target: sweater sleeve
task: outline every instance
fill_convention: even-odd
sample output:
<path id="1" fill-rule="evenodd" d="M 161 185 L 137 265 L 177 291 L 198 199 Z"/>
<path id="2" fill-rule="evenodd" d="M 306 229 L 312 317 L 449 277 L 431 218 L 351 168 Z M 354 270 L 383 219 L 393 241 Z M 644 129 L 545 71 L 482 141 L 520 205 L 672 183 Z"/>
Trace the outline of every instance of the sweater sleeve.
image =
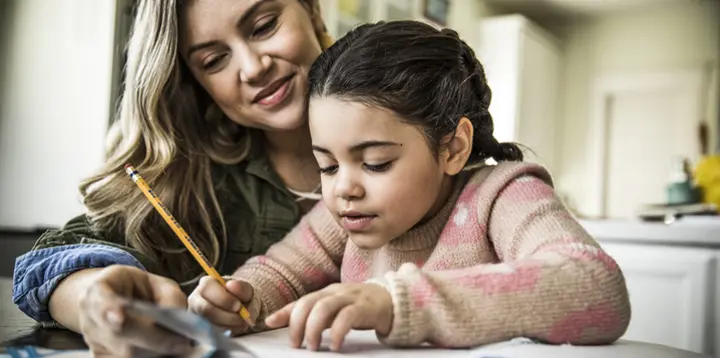
<path id="1" fill-rule="evenodd" d="M 477 241 L 489 239 L 499 262 L 443 271 L 426 272 L 411 264 L 405 264 L 396 272 L 387 274 L 383 280 L 393 296 L 394 320 L 389 337 L 378 337 L 388 345 L 411 346 L 426 342 L 448 347 L 468 347 L 521 337 L 527 337 L 553 344 L 603 344 L 613 342 L 624 334 L 630 320 L 630 305 L 624 278 L 616 262 L 606 254 L 569 213 L 554 192 L 549 176 L 537 168 L 538 175 L 528 174 L 533 171 L 511 170 L 495 184 L 492 176 L 477 190 L 473 201 L 479 209 L 475 227 L 481 228 Z M 494 192 L 494 200 L 485 205 L 481 202 Z"/>
<path id="2" fill-rule="evenodd" d="M 284 239 L 270 247 L 265 255 L 251 258 L 233 274 L 234 278 L 243 280 L 251 284 L 254 290 L 252 302 L 248 306 L 248 310 L 257 323 L 253 331 L 265 330 L 264 318 L 304 295 L 340 281 L 340 267 L 347 240 L 346 234 L 336 222 L 324 204 L 320 202 L 309 212 L 300 221 L 287 235 Z"/>

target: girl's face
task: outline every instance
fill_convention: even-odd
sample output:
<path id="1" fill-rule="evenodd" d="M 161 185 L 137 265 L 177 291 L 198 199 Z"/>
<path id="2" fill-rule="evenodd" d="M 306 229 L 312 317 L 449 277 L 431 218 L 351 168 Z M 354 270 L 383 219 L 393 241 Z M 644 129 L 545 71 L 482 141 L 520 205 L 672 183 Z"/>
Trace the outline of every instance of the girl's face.
<path id="1" fill-rule="evenodd" d="M 415 126 L 402 122 L 400 117 L 390 111 L 354 102 L 328 97 L 310 99 L 309 122 L 314 152 L 321 171 L 323 200 L 337 220 L 346 230 L 355 244 L 361 248 L 372 249 L 382 247 L 425 219 L 435 214 L 444 204 L 451 187 L 449 174 L 456 174 L 455 166 L 449 161 L 450 156 L 442 153 L 438 156 L 432 152 L 423 133 Z"/>
<path id="2" fill-rule="evenodd" d="M 179 47 L 180 54 L 196 79 L 205 89 L 224 113 L 232 120 L 241 125 L 268 130 L 294 130 L 304 123 L 305 98 L 307 74 L 311 65 L 322 51 L 313 27 L 309 12 L 299 0 L 189 0 L 180 13 L 181 33 Z"/>

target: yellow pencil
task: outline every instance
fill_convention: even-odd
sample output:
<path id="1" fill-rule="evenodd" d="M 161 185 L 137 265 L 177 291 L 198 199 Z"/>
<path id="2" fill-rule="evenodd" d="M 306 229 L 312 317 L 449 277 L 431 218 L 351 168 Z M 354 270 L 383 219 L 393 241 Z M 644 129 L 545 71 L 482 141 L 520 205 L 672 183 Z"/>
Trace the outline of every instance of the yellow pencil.
<path id="1" fill-rule="evenodd" d="M 171 228 L 197 261 L 202 267 L 208 275 L 214 278 L 224 286 L 226 282 L 213 267 L 207 259 L 201 252 L 197 246 L 164 205 L 132 165 L 128 164 L 124 167 L 130 177 L 137 185 L 150 202 L 161 215 L 166 222 Z M 245 307 L 241 306 L 239 314 L 249 325 L 254 326 L 249 313 Z"/>

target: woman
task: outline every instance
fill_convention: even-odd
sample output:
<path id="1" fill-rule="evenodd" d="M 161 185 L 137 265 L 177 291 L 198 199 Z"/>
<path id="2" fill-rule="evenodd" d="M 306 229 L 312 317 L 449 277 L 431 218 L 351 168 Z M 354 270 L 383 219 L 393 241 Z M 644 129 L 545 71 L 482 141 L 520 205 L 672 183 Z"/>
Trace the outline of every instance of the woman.
<path id="1" fill-rule="evenodd" d="M 123 299 L 132 298 L 148 299 L 162 305 L 186 307 L 186 297 L 203 271 L 122 169 L 125 164 L 132 162 L 221 273 L 230 273 L 251 256 L 261 254 L 290 230 L 318 198 L 319 178 L 311 147 L 305 112 L 306 75 L 313 61 L 329 43 L 316 0 L 140 0 L 129 46 L 125 85 L 118 118 L 110 130 L 108 157 L 103 167 L 79 186 L 89 214 L 73 219 L 61 230 L 48 232 L 41 237 L 33 250 L 17 260 L 13 299 L 23 311 L 40 322 L 56 323 L 82 334 L 95 355 L 171 354 L 189 348 L 188 342 L 123 314 Z"/>

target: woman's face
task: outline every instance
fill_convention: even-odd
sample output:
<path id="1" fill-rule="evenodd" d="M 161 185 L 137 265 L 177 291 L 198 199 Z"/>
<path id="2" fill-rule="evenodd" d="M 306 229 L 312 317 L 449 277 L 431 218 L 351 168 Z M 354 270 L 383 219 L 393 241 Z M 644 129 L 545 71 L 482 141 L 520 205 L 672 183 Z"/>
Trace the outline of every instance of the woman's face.
<path id="1" fill-rule="evenodd" d="M 180 13 L 180 36 L 179 51 L 195 78 L 205 89 L 224 113 L 233 121 L 244 126 L 268 130 L 294 130 L 305 122 L 305 98 L 307 87 L 307 75 L 311 65 L 322 51 L 312 24 L 310 13 L 299 0 L 189 0 Z"/>

